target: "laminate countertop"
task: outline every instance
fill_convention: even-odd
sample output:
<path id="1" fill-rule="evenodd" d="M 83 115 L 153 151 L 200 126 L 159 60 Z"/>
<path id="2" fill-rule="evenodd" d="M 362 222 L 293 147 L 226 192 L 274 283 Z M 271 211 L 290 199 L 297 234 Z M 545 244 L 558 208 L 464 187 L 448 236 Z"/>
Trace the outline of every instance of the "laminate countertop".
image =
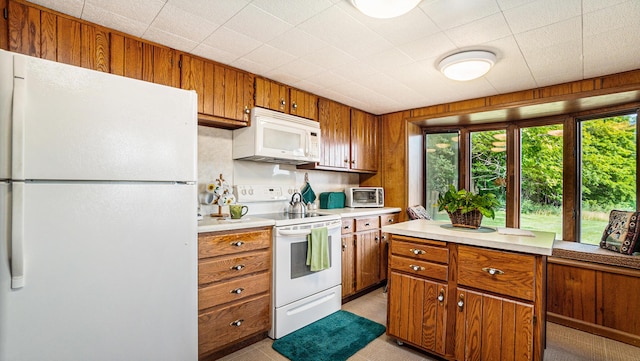
<path id="1" fill-rule="evenodd" d="M 238 220 L 226 219 L 205 215 L 203 219 L 198 221 L 198 233 L 214 232 L 221 231 L 229 231 L 269 226 L 275 226 L 275 221 L 270 219 L 255 217 L 250 214 L 248 214 Z M 320 209 L 316 210 L 317 213 L 327 215 L 338 215 L 343 218 L 348 217 L 371 216 L 400 212 L 402 209 L 395 207 L 383 207 L 379 208 L 348 208 L 326 209 Z"/>
<path id="2" fill-rule="evenodd" d="M 450 242 L 474 246 L 525 253 L 551 256 L 555 238 L 555 233 L 551 232 L 531 231 L 509 228 L 497 228 L 482 227 L 477 230 L 453 227 L 447 222 L 442 222 L 419 219 L 381 227 L 383 232 L 406 236 Z M 514 234 L 502 234 L 504 233 L 516 233 Z"/>

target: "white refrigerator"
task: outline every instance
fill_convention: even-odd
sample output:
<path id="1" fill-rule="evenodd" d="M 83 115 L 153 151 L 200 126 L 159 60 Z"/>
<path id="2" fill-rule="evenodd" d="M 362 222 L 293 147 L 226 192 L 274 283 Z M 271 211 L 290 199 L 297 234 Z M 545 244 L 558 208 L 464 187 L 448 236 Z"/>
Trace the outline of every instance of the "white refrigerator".
<path id="1" fill-rule="evenodd" d="M 86 360 L 197 360 L 197 159 L 197 113 L 195 93 L 12 53 L 0 50 L 0 361 Z"/>

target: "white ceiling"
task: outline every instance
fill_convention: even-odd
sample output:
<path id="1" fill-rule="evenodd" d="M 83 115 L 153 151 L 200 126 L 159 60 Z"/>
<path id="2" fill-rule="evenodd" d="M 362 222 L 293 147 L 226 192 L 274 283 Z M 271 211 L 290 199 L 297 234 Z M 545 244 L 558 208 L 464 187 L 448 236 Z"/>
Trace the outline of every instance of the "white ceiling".
<path id="1" fill-rule="evenodd" d="M 257 74 L 372 113 L 378 114 L 556 84 L 636 69 L 640 69 L 640 0 L 424 0 L 414 10 L 398 18 L 382 20 L 366 17 L 353 8 L 349 0 L 30 0 L 63 13 Z M 435 67 L 442 58 L 459 50 L 482 49 L 495 52 L 499 61 L 484 78 L 466 82 L 447 80 Z"/>

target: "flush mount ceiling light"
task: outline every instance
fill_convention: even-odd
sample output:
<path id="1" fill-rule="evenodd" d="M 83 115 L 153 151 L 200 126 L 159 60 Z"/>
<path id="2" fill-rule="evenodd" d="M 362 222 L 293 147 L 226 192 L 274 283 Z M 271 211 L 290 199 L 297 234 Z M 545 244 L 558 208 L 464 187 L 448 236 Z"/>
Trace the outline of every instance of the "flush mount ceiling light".
<path id="1" fill-rule="evenodd" d="M 496 62 L 496 57 L 494 53 L 487 51 L 466 51 L 451 55 L 443 59 L 438 66 L 441 72 L 448 78 L 460 81 L 465 81 L 478 78 L 486 74 Z"/>
<path id="2" fill-rule="evenodd" d="M 351 0 L 354 7 L 364 14 L 371 17 L 383 19 L 392 18 L 405 14 L 414 8 L 422 0 Z"/>

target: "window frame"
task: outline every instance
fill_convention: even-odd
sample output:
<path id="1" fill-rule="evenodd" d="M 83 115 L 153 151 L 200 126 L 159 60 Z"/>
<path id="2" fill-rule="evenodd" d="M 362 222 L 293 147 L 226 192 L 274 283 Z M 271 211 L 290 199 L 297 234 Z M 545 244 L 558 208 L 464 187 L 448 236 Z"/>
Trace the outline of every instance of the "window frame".
<path id="1" fill-rule="evenodd" d="M 458 188 L 470 189 L 471 181 L 471 132 L 497 130 L 505 130 L 507 137 L 507 163 L 506 226 L 516 228 L 520 227 L 520 193 L 521 171 L 521 129 L 529 127 L 562 124 L 563 128 L 563 160 L 562 235 L 555 236 L 565 241 L 579 241 L 580 197 L 580 189 L 579 176 L 581 172 L 578 156 L 579 146 L 579 121 L 600 118 L 612 115 L 636 113 L 640 119 L 640 101 L 628 104 L 554 116 L 480 124 L 422 127 L 423 136 L 428 133 L 449 132 L 458 131 L 460 135 L 458 152 L 459 176 Z M 636 181 L 636 208 L 640 212 L 640 180 Z M 640 150 L 640 124 L 636 120 L 636 149 Z M 640 171 L 640 156 L 636 156 L 636 167 Z M 426 185 L 426 176 L 423 181 L 423 190 Z"/>

